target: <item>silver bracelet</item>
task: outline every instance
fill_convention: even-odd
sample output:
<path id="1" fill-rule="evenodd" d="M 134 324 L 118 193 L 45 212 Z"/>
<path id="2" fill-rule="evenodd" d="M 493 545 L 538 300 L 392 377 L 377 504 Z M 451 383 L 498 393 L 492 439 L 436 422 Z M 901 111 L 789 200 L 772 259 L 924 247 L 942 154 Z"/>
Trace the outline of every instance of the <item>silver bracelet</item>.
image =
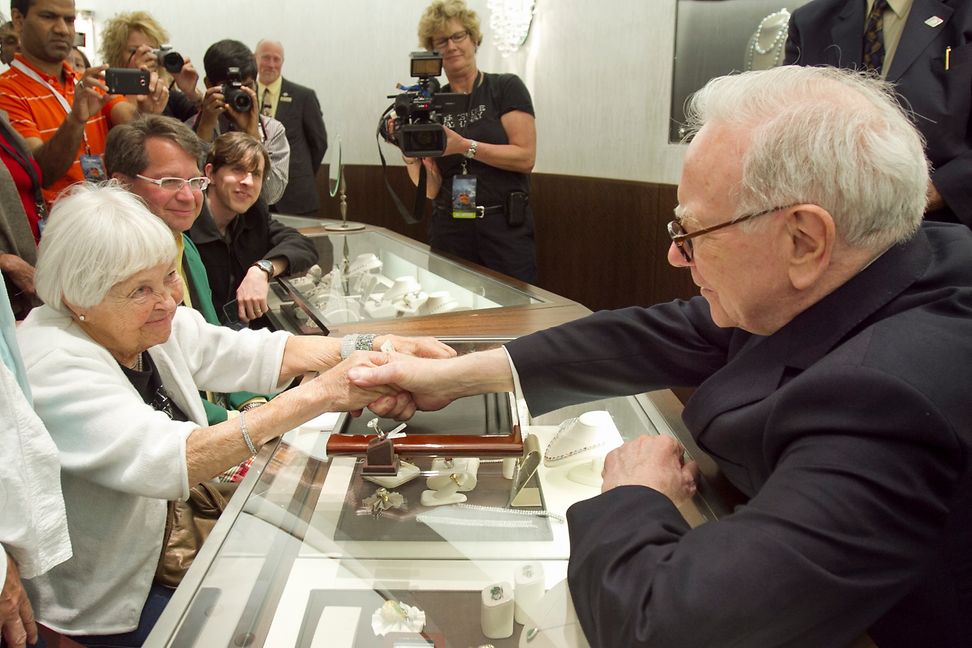
<path id="1" fill-rule="evenodd" d="M 244 411 L 240 411 L 239 417 L 240 425 L 240 430 L 244 440 L 252 456 L 253 455 L 257 454 L 257 450 L 248 432 Z"/>
<path id="2" fill-rule="evenodd" d="M 370 351 L 373 350 L 373 345 L 376 334 L 367 333 L 365 334 L 350 334 L 343 337 L 341 343 L 340 355 L 342 359 L 348 358 L 353 351 L 360 350 Z"/>

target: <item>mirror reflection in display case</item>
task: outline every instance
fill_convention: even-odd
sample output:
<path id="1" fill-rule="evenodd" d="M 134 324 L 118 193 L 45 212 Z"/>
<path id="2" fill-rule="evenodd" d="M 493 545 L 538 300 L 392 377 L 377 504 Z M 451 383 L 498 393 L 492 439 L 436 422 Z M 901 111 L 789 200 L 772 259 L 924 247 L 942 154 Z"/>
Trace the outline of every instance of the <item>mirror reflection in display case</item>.
<path id="1" fill-rule="evenodd" d="M 682 141 L 686 135 L 684 107 L 689 97 L 710 79 L 730 73 L 756 69 L 767 69 L 784 63 L 789 14 L 809 0 L 678 0 L 670 127 L 669 140 L 674 143 Z"/>
<path id="2" fill-rule="evenodd" d="M 498 281 L 464 268 L 456 263 L 377 232 L 312 237 L 318 248 L 320 262 L 302 277 L 281 279 L 297 306 L 283 311 L 302 329 L 315 326 L 326 331 L 333 326 L 359 322 L 444 314 L 459 311 L 478 310 L 541 303 L 540 299 Z"/>
<path id="3" fill-rule="evenodd" d="M 364 224 L 347 221 L 347 212 L 348 204 L 340 138 L 336 138 L 329 168 L 329 192 L 332 197 L 339 195 L 339 209 L 342 223 L 325 225 L 325 229 L 331 231 L 352 231 L 364 229 Z"/>

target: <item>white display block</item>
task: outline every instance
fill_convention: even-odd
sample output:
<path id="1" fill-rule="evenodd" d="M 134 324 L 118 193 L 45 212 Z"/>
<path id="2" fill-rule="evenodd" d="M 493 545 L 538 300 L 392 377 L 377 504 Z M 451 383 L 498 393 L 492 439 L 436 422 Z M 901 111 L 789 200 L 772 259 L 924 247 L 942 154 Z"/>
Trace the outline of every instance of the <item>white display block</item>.
<path id="1" fill-rule="evenodd" d="M 513 590 L 509 583 L 499 582 L 488 586 L 482 590 L 481 601 L 481 623 L 484 636 L 491 639 L 509 638 L 513 633 L 514 621 L 514 611 Z"/>

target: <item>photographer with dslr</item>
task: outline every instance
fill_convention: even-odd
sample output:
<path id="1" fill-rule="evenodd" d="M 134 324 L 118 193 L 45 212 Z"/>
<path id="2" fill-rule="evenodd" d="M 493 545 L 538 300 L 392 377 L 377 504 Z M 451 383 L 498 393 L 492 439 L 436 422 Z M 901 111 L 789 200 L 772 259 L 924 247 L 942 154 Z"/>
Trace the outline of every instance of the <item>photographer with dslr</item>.
<path id="1" fill-rule="evenodd" d="M 263 184 L 261 195 L 268 205 L 278 202 L 288 185 L 290 150 L 284 125 L 274 118 L 260 115 L 256 92 L 257 65 L 253 52 L 240 41 L 225 39 L 215 43 L 208 48 L 203 59 L 205 74 L 204 83 L 207 87 L 200 112 L 195 118 L 186 122 L 202 141 L 207 152 L 220 134 L 232 130 L 246 132 L 261 142 L 269 155 L 270 170 Z"/>
<path id="2" fill-rule="evenodd" d="M 432 248 L 453 254 L 530 283 L 536 283 L 536 260 L 533 218 L 528 202 L 530 173 L 535 163 L 536 137 L 532 99 L 522 81 L 513 74 L 488 74 L 477 69 L 476 52 L 482 40 L 478 17 L 462 0 L 436 0 L 427 8 L 420 21 L 418 30 L 421 46 L 441 54 L 443 68 L 449 83 L 441 89 L 445 93 L 464 93 L 470 95 L 467 110 L 458 114 L 445 114 L 443 122 L 446 140 L 442 157 L 405 158 L 410 179 L 418 185 L 420 166 L 424 165 L 427 172 L 427 196 L 434 201 L 428 240 Z"/>
<path id="3" fill-rule="evenodd" d="M 162 114 L 185 121 L 197 113 L 203 97 L 197 86 L 199 75 L 190 60 L 163 44 L 168 42 L 169 34 L 148 12 L 136 11 L 117 14 L 106 22 L 102 37 L 100 51 L 103 61 L 111 67 L 140 69 L 144 68 L 157 73 L 170 88 L 169 100 Z"/>

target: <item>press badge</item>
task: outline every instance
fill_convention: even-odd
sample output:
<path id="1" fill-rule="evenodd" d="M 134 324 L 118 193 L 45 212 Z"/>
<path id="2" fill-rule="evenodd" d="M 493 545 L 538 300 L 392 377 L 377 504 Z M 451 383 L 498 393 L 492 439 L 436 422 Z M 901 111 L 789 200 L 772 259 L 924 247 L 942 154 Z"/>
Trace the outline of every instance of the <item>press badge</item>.
<path id="1" fill-rule="evenodd" d="M 452 187 L 452 217 L 456 219 L 469 219 L 476 218 L 477 214 L 476 203 L 476 177 L 472 175 L 460 175 L 454 177 Z"/>
<path id="2" fill-rule="evenodd" d="M 106 172 L 101 155 L 85 154 L 80 155 L 80 162 L 85 180 L 96 183 L 103 182 L 107 179 Z"/>

